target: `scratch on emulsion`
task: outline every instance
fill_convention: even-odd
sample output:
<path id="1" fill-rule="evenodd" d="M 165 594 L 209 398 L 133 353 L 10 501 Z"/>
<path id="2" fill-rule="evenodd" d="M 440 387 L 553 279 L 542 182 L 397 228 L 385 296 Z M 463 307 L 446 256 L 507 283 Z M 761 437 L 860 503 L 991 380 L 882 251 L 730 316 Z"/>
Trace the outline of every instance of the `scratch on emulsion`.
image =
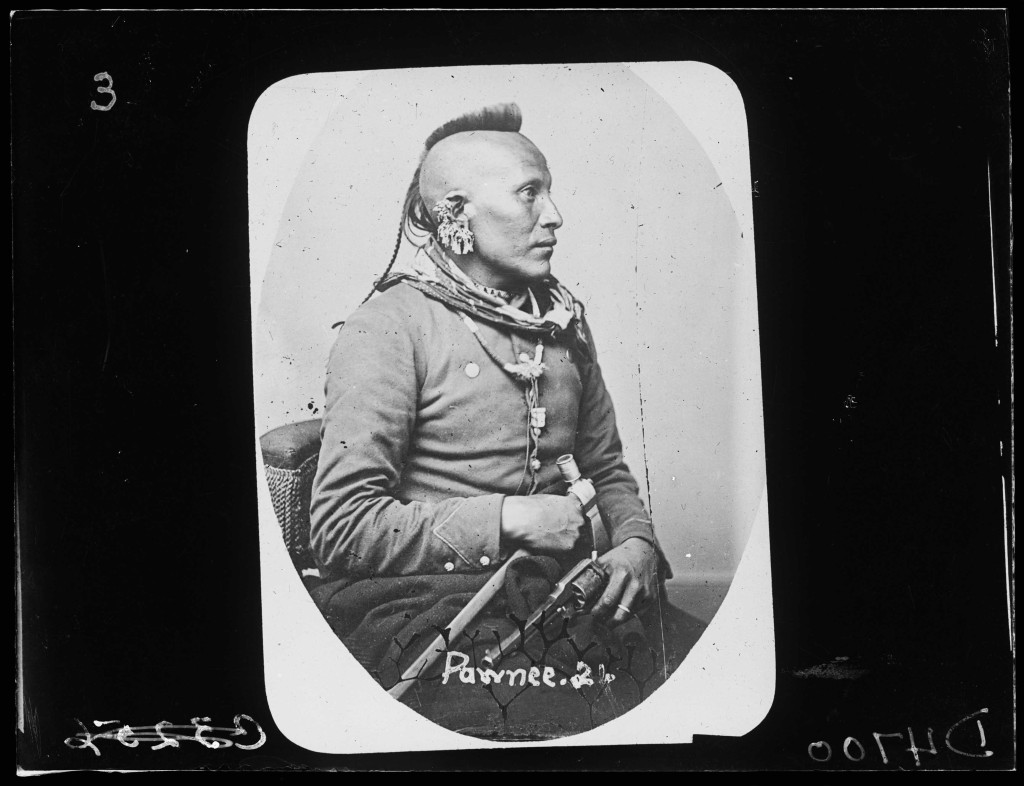
<path id="1" fill-rule="evenodd" d="M 641 286 L 639 272 L 639 234 L 641 209 L 636 210 L 634 241 L 634 263 L 637 346 L 637 369 L 642 449 L 645 477 L 648 493 L 649 514 L 654 517 L 647 450 L 642 373 L 640 359 L 642 347 L 640 293 Z M 639 138 L 638 172 L 642 174 L 644 147 L 644 131 L 646 127 L 646 115 L 648 96 L 645 90 L 641 118 L 641 126 Z M 665 649 L 665 635 L 663 618 L 659 613 L 659 623 L 662 629 L 661 633 L 663 664 L 667 664 L 667 653 Z M 637 205 L 640 205 L 640 195 L 638 187 Z M 668 677 L 666 665 L 664 676 Z M 638 186 L 642 180 L 638 176 Z"/>

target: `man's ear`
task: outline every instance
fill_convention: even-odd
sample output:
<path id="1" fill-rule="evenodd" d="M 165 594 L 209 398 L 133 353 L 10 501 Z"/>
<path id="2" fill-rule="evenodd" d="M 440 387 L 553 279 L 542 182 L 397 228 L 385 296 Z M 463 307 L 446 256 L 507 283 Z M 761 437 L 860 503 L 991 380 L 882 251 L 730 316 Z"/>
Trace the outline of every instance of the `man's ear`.
<path id="1" fill-rule="evenodd" d="M 457 221 L 464 223 L 469 220 L 475 215 L 476 211 L 472 204 L 468 201 L 466 191 L 460 189 L 449 191 L 444 198 L 453 204 L 452 212 Z"/>

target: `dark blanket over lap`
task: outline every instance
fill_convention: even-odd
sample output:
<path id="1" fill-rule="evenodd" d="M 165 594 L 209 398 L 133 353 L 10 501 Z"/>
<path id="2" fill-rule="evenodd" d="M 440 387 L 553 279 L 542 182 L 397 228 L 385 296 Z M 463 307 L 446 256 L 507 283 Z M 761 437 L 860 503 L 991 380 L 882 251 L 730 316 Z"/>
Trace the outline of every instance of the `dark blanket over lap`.
<path id="1" fill-rule="evenodd" d="M 508 656 L 490 673 L 481 662 L 486 651 L 525 620 L 546 597 L 564 571 L 553 558 L 528 556 L 509 566 L 504 588 L 464 633 L 447 642 L 453 666 L 465 663 L 468 668 L 443 675 L 447 654 L 417 678 L 402 700 L 442 726 L 477 736 L 493 738 L 545 738 L 585 731 L 634 707 L 672 673 L 704 630 L 705 624 L 668 604 L 662 597 L 640 616 L 612 629 L 591 614 L 552 617 L 524 649 Z M 313 590 L 314 599 L 337 635 L 356 658 L 388 690 L 402 674 L 471 599 L 489 577 L 485 575 L 429 575 L 332 582 Z"/>

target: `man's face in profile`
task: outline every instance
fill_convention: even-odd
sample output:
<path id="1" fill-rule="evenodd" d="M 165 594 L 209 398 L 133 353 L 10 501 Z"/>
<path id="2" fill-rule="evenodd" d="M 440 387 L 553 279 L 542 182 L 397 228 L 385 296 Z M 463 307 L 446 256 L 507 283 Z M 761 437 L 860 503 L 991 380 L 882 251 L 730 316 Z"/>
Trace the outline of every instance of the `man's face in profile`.
<path id="1" fill-rule="evenodd" d="M 467 184 L 466 214 L 475 237 L 475 253 L 491 275 L 491 284 L 502 289 L 515 290 L 544 280 L 550 273 L 550 262 L 556 241 L 554 231 L 562 225 L 562 218 L 551 198 L 551 178 L 544 157 L 532 142 L 518 134 L 501 134 L 500 140 L 486 146 L 489 159 L 486 167 L 480 167 L 479 179 Z"/>

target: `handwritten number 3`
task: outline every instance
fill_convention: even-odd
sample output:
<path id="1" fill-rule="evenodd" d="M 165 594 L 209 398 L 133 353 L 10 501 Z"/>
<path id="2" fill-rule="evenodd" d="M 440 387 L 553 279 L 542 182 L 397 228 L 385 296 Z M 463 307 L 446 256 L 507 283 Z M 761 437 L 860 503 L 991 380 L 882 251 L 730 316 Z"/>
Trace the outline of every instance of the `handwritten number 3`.
<path id="1" fill-rule="evenodd" d="M 100 86 L 96 88 L 97 92 L 102 93 L 106 93 L 110 95 L 110 100 L 108 104 L 100 106 L 94 100 L 90 102 L 91 109 L 99 111 L 108 111 L 112 109 L 117 100 L 116 95 L 113 89 L 113 78 L 106 72 L 101 72 L 94 75 L 93 79 L 97 82 L 107 80 L 107 86 Z"/>

